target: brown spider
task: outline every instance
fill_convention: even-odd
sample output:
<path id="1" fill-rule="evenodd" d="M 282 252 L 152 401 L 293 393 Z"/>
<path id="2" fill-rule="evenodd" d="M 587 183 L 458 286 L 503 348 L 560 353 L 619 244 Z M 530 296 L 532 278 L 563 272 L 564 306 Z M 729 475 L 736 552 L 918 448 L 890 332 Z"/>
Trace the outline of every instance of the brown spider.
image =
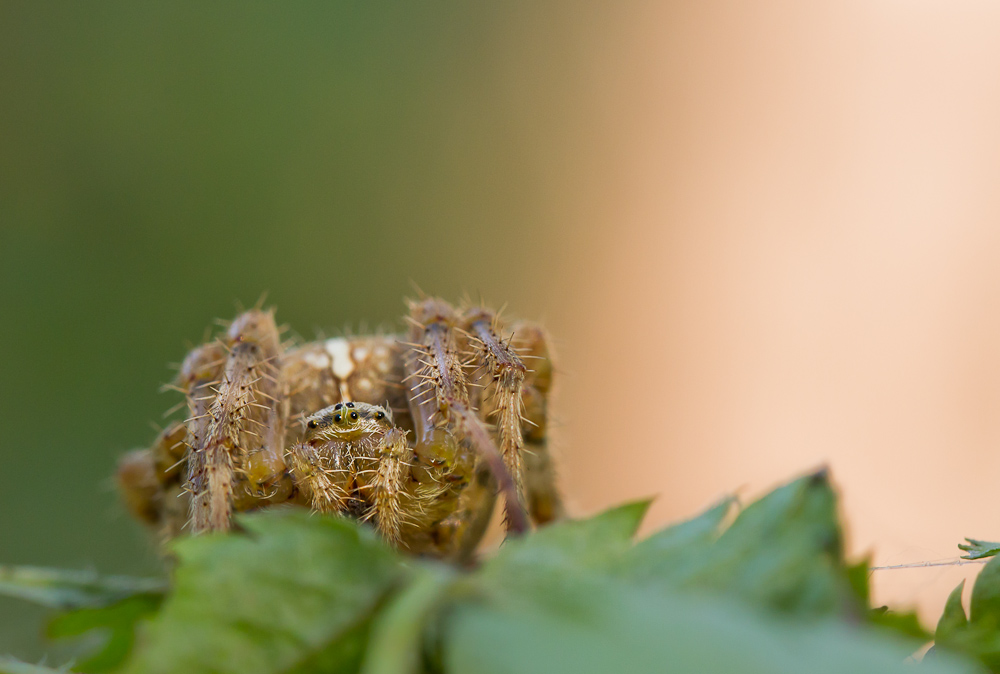
<path id="1" fill-rule="evenodd" d="M 554 470 L 546 443 L 546 407 L 553 374 L 545 336 L 540 326 L 519 321 L 504 333 L 496 313 L 480 306 L 458 310 L 443 300 L 426 297 L 409 303 L 408 335 L 343 337 L 308 343 L 286 351 L 271 312 L 256 308 L 239 315 L 218 338 L 192 350 L 183 361 L 176 383 L 168 386 L 185 394 L 190 417 L 165 429 L 151 448 L 130 453 L 119 463 L 118 480 L 129 509 L 142 520 L 159 527 L 164 538 L 174 538 L 187 526 L 193 534 L 230 529 L 232 511 L 244 511 L 281 503 L 297 503 L 321 512 L 340 513 L 371 522 L 387 540 L 413 553 L 459 558 L 470 555 L 482 537 L 493 512 L 498 490 L 504 494 L 506 528 L 514 533 L 527 529 L 529 519 L 540 525 L 562 516 L 562 504 L 554 483 Z"/>

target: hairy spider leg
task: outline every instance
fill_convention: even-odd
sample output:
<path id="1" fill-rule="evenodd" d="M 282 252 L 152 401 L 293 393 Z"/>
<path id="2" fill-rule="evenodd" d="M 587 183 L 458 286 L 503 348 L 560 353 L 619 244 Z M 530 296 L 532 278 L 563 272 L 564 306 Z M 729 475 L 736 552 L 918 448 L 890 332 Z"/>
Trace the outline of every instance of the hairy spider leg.
<path id="1" fill-rule="evenodd" d="M 456 340 L 456 311 L 445 301 L 434 297 L 411 302 L 409 319 L 411 326 L 409 335 L 410 345 L 405 365 L 409 387 L 410 408 L 417 434 L 415 453 L 433 455 L 442 438 L 442 431 L 468 440 L 478 457 L 488 465 L 504 497 L 508 531 L 522 532 L 528 529 L 527 517 L 518 496 L 517 486 L 506 467 L 501 454 L 482 420 L 477 416 L 470 403 L 467 378 Z"/>
<path id="2" fill-rule="evenodd" d="M 156 477 L 160 485 L 161 494 L 159 519 L 161 540 L 165 543 L 180 534 L 188 520 L 189 496 L 180 482 L 188 448 L 187 439 L 187 428 L 183 423 L 177 422 L 167 427 L 158 437 L 151 450 Z"/>
<path id="3" fill-rule="evenodd" d="M 522 420 L 522 389 L 527 369 L 509 339 L 504 342 L 499 331 L 501 327 L 497 315 L 489 309 L 478 307 L 466 311 L 463 320 L 470 343 L 475 372 L 480 372 L 486 380 L 488 395 L 483 396 L 481 411 L 486 412 L 486 417 L 495 416 L 500 448 L 504 463 L 515 485 L 519 502 L 525 503 L 523 483 L 523 457 L 524 441 L 521 424 Z"/>
<path id="4" fill-rule="evenodd" d="M 397 428 L 392 428 L 381 436 L 378 448 L 378 466 L 376 474 L 372 482 L 373 504 L 367 516 L 374 517 L 377 529 L 388 542 L 396 545 L 400 542 L 404 513 L 402 503 L 408 451 L 405 433 Z"/>
<path id="5" fill-rule="evenodd" d="M 520 322 L 513 325 L 514 341 L 522 358 L 526 360 L 528 368 L 522 388 L 521 402 L 525 444 L 523 456 L 524 462 L 525 490 L 529 512 L 533 521 L 539 526 L 566 517 L 563 500 L 556 483 L 555 465 L 548 443 L 548 405 L 553 376 L 553 365 L 550 356 L 549 341 L 544 330 L 539 325 L 528 322 Z"/>
<path id="6" fill-rule="evenodd" d="M 157 477 L 152 453 L 147 449 L 130 451 L 120 459 L 116 476 L 118 485 L 126 506 L 134 517 L 150 525 L 158 524 L 161 519 L 161 489 Z"/>
<path id="7" fill-rule="evenodd" d="M 185 393 L 190 417 L 184 422 L 187 430 L 186 478 L 184 488 L 188 495 L 187 525 L 202 530 L 208 527 L 207 515 L 209 504 L 207 453 L 195 449 L 204 447 L 210 427 L 210 409 L 215 396 L 214 387 L 218 385 L 225 359 L 225 350 L 221 342 L 212 342 L 195 348 L 185 358 L 178 377 L 178 385 Z M 196 515 L 200 521 L 195 522 Z"/>
<path id="8" fill-rule="evenodd" d="M 296 443 L 287 450 L 286 456 L 287 462 L 295 477 L 298 485 L 308 499 L 310 507 L 317 512 L 332 513 L 341 512 L 345 509 L 348 495 L 343 485 L 336 480 L 337 472 L 331 464 L 330 458 L 311 443 Z"/>
<path id="9" fill-rule="evenodd" d="M 191 422 L 207 421 L 207 428 L 194 433 L 189 466 L 190 486 L 192 492 L 191 525 L 193 533 L 214 530 L 229 530 L 233 507 L 235 474 L 237 468 L 244 470 L 251 453 L 260 454 L 261 472 L 268 471 L 273 475 L 284 474 L 282 450 L 267 446 L 269 425 L 282 416 L 279 409 L 281 340 L 271 311 L 252 310 L 239 315 L 227 331 L 223 345 L 227 354 L 220 382 L 210 388 L 214 395 L 210 397 L 207 415 L 192 415 Z"/>

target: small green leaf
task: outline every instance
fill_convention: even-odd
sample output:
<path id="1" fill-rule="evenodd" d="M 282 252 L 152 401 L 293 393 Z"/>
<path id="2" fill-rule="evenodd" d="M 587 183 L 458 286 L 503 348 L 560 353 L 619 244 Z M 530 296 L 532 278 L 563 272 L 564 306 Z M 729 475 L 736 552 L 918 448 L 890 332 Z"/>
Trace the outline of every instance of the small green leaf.
<path id="1" fill-rule="evenodd" d="M 49 569 L 36 567 L 0 565 L 0 594 L 22 599 L 53 608 L 68 610 L 77 608 L 106 606 L 136 594 L 163 594 L 166 590 L 166 582 L 159 579 L 149 579 L 114 576 L 100 576 L 95 572 Z"/>
<path id="2" fill-rule="evenodd" d="M 870 599 L 870 591 L 871 557 L 868 556 L 855 563 L 846 565 L 846 573 L 849 585 L 854 595 L 862 604 L 867 605 Z"/>
<path id="3" fill-rule="evenodd" d="M 749 603 L 787 612 L 827 614 L 844 610 L 846 598 L 855 605 L 851 610 L 859 613 L 863 604 L 858 600 L 843 559 L 842 538 L 837 515 L 837 499 L 824 470 L 778 488 L 743 510 L 729 528 L 716 537 L 713 530 L 726 514 L 725 503 L 688 524 L 695 533 L 686 545 L 663 545 L 675 535 L 669 530 L 653 537 L 651 545 L 640 544 L 625 560 L 621 570 L 626 578 L 665 588 L 688 588 L 741 597 Z"/>
<path id="4" fill-rule="evenodd" d="M 955 636 L 968 627 L 968 620 L 962 602 L 962 595 L 964 590 L 965 580 L 963 580 L 950 594 L 947 600 L 941 617 L 938 622 L 935 633 L 935 643 L 942 645 L 947 645 L 949 641 L 954 640 Z"/>
<path id="5" fill-rule="evenodd" d="M 565 521 L 543 528 L 529 536 L 514 540 L 508 540 L 496 556 L 485 565 L 492 572 L 508 572 L 517 573 L 520 568 L 536 573 L 552 570 L 567 573 L 603 571 L 633 547 L 632 540 L 652 500 L 641 500 L 610 509 L 588 519 Z"/>
<path id="6" fill-rule="evenodd" d="M 669 574 L 685 575 L 691 564 L 697 564 L 720 535 L 723 522 L 732 511 L 736 501 L 734 497 L 727 497 L 694 518 L 668 527 L 656 533 L 639 543 L 629 552 L 625 564 L 631 577 L 662 578 Z"/>
<path id="7" fill-rule="evenodd" d="M 998 603 L 998 581 L 1000 577 L 998 560 L 989 562 L 980 573 L 973 588 L 970 614 L 967 620 L 962 604 L 964 581 L 950 594 L 935 634 L 935 646 L 927 656 L 936 655 L 942 650 L 963 653 L 977 658 L 993 671 L 1000 671 L 1000 617 L 997 613 Z"/>
<path id="8" fill-rule="evenodd" d="M 516 540 L 508 540 L 494 557 L 486 561 L 470 581 L 470 586 L 485 594 L 508 592 L 506 588 L 515 586 L 526 595 L 548 592 L 554 578 L 571 577 L 583 579 L 592 577 L 599 578 L 608 574 L 610 570 L 620 565 L 623 558 L 633 546 L 632 540 L 650 503 L 647 499 L 611 509 L 588 519 L 559 522 Z M 563 598 L 567 606 L 572 607 L 577 598 L 566 594 Z M 518 601 L 522 594 L 510 594 L 510 601 Z"/>
<path id="9" fill-rule="evenodd" d="M 975 560 L 994 556 L 1000 553 L 1000 543 L 979 540 L 975 539 L 967 538 L 968 544 L 958 544 L 959 548 L 969 553 L 961 557 L 964 559 Z"/>
<path id="10" fill-rule="evenodd" d="M 61 669 L 53 669 L 48 667 L 26 663 L 6 656 L 0 656 L 0 674 L 69 674 L 69 670 Z"/>
<path id="11" fill-rule="evenodd" d="M 918 615 L 912 611 L 899 612 L 891 610 L 884 606 L 869 611 L 869 622 L 877 627 L 889 630 L 924 643 L 931 640 L 932 635 L 925 630 L 921 624 Z"/>
<path id="12" fill-rule="evenodd" d="M 80 609 L 57 616 L 48 624 L 47 635 L 51 638 L 57 639 L 80 636 L 96 630 L 105 633 L 105 638 L 100 648 L 75 663 L 75 670 L 87 674 L 111 671 L 121 665 L 131 651 L 134 643 L 137 623 L 153 614 L 161 605 L 163 598 L 160 594 L 138 594 L 107 606 Z"/>
<path id="13" fill-rule="evenodd" d="M 206 535 L 178 542 L 175 549 L 180 561 L 176 571 L 174 592 L 140 635 L 139 645 L 125 671 L 155 674 L 160 672 L 266 674 L 281 672 L 355 670 L 366 644 L 371 618 L 377 606 L 405 573 L 397 555 L 386 547 L 370 529 L 344 519 L 281 509 L 260 512 L 238 518 L 246 534 Z"/>
<path id="14" fill-rule="evenodd" d="M 995 627 L 1000 627 L 1000 557 L 986 564 L 977 577 L 973 588 L 970 606 L 969 618 L 971 622 L 977 622 L 990 621 Z"/>

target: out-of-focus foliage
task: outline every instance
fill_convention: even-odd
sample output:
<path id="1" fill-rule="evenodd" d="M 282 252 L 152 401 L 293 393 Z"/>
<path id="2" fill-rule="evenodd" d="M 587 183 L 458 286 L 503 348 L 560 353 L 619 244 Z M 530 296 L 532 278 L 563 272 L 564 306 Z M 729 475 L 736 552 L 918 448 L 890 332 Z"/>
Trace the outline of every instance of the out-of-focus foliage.
<path id="1" fill-rule="evenodd" d="M 103 607 L 124 599 L 140 595 L 158 595 L 167 589 L 166 581 L 156 579 L 141 579 L 113 576 L 101 576 L 94 572 L 55 570 L 30 567 L 0 566 L 0 594 L 21 598 L 52 608 L 71 609 L 87 607 Z"/>
<path id="2" fill-rule="evenodd" d="M 76 664 L 80 671 L 95 672 L 108 671 L 121 664 L 132 648 L 134 640 L 134 626 L 137 620 L 158 610 L 167 587 L 166 581 L 158 579 L 142 579 L 114 576 L 100 576 L 93 572 L 43 569 L 32 567 L 0 566 L 0 594 L 27 600 L 47 607 L 69 611 L 54 618 L 48 626 L 47 635 L 55 639 L 78 636 L 98 630 L 101 644 Z M 31 672 L 26 664 L 9 661 L 6 665 L 0 662 L 0 672 Z"/>
<path id="3" fill-rule="evenodd" d="M 967 615 L 962 603 L 963 581 L 950 595 L 936 629 L 934 652 L 945 651 L 965 653 L 978 659 L 993 672 L 1000 672 L 1000 557 L 989 562 L 979 574 L 973 587 L 970 608 Z M 981 542 L 969 539 L 974 546 Z"/>
<path id="4" fill-rule="evenodd" d="M 122 580 L 110 584 L 114 592 L 57 617 L 50 626 L 52 636 L 80 635 L 96 628 L 106 635 L 90 656 L 69 664 L 74 672 L 160 672 L 266 674 L 277 672 L 452 672 L 456 673 L 658 671 L 737 672 L 842 672 L 882 674 L 913 671 L 906 658 L 922 644 L 913 617 L 869 610 L 867 584 L 858 580 L 860 567 L 844 562 L 835 493 L 823 472 L 792 481 L 739 512 L 731 499 L 633 545 L 633 537 L 649 503 L 631 503 L 585 520 L 564 522 L 509 542 L 474 570 L 404 557 L 385 546 L 370 529 L 348 520 L 278 509 L 241 517 L 242 532 L 180 540 L 174 547 L 178 564 L 165 599 L 141 582 L 130 596 L 121 597 Z M 998 635 L 1000 592 L 996 569 L 987 566 L 975 592 L 970 621 L 953 595 L 937 633 L 940 646 L 989 658 Z M 939 649 L 918 668 L 930 674 L 974 672 L 975 666 Z M 0 662 L 0 672 L 34 672 L 33 665 Z M 19 594 L 52 605 L 62 588 L 53 581 L 52 596 Z M 17 594 L 16 580 L 0 588 Z"/>
<path id="5" fill-rule="evenodd" d="M 963 556 L 964 559 L 974 560 L 986 558 L 994 556 L 1000 553 L 1000 543 L 967 538 L 967 543 L 957 545 L 960 549 L 969 553 Z"/>
<path id="6" fill-rule="evenodd" d="M 160 613 L 151 621 L 142 646 L 125 670 L 132 672 L 254 672 L 327 671 L 341 667 L 351 669 L 363 652 L 369 624 L 380 602 L 406 572 L 401 560 L 371 535 L 345 519 L 313 517 L 303 512 L 269 512 L 243 519 L 244 536 L 206 536 L 182 541 L 176 548 L 180 560 L 173 591 Z"/>
<path id="7" fill-rule="evenodd" d="M 66 671 L 53 669 L 40 665 L 36 665 L 16 660 L 12 658 L 0 656 L 0 674 L 54 674 L 60 671 Z"/>

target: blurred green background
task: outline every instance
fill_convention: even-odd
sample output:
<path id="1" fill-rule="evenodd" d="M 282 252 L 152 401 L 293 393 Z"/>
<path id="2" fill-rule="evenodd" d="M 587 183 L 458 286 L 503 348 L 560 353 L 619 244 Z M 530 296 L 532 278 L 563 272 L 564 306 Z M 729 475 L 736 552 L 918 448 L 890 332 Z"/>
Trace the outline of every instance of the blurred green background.
<path id="1" fill-rule="evenodd" d="M 465 290 L 533 317 L 551 303 L 542 283 L 553 254 L 554 230 L 537 204 L 539 120 L 569 127 L 573 110 L 562 109 L 561 12 L 520 5 L 418 6 L 351 3 L 297 5 L 204 3 L 4 3 L 0 4 L 0 334 L 0 466 L 0 562 L 152 575 L 160 569 L 152 544 L 120 508 L 110 477 L 121 452 L 152 440 L 151 425 L 177 398 L 157 391 L 190 344 L 199 341 L 214 318 L 233 316 L 237 300 L 250 305 L 266 290 L 282 321 L 303 337 L 362 325 L 394 327 L 411 279 L 428 291 L 455 299 Z M 40 612 L 22 603 L 0 599 L 0 651 L 32 660 L 41 654 Z M 552 56 L 545 66 L 534 61 L 538 49 Z"/>

